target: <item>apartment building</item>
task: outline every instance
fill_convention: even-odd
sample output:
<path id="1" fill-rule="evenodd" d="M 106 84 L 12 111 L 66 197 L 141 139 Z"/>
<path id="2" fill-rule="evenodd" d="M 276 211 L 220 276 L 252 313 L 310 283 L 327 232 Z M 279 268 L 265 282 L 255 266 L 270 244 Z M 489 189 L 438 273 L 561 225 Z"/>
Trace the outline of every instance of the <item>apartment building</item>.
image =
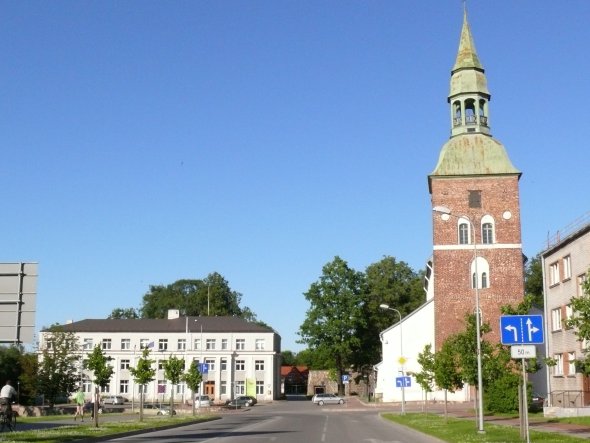
<path id="1" fill-rule="evenodd" d="M 571 298 L 582 295 L 582 283 L 586 280 L 590 264 L 590 213 L 548 240 L 548 247 L 542 254 L 543 269 L 546 342 L 547 356 L 552 358 L 555 364 L 549 368 L 547 379 L 550 405 L 560 407 L 580 407 L 590 405 L 590 378 L 576 371 L 575 360 L 581 358 L 584 350 L 589 345 L 579 341 L 575 329 L 567 328 L 566 321 L 572 316 Z"/>
<path id="2" fill-rule="evenodd" d="M 186 369 L 191 364 L 206 363 L 203 379 L 203 393 L 210 396 L 215 402 L 222 402 L 238 395 L 251 395 L 262 401 L 272 400 L 280 396 L 280 336 L 272 329 L 235 317 L 180 317 L 178 310 L 170 310 L 167 319 L 87 319 L 62 325 L 65 331 L 75 333 L 79 342 L 81 362 L 98 344 L 110 358 L 114 373 L 109 385 L 101 391 L 105 394 L 121 395 L 131 400 L 139 399 L 139 387 L 134 381 L 129 369 L 137 364 L 144 348 L 151 349 L 150 357 L 154 362 L 156 373 L 155 379 L 145 387 L 146 401 L 164 401 L 170 398 L 171 390 L 175 390 L 174 396 L 176 401 L 190 402 L 192 394 L 183 382 L 173 387 L 164 375 L 164 362 L 172 356 L 184 359 Z M 80 376 L 83 389 L 90 396 L 93 391 L 92 374 L 80 365 Z M 42 330 L 40 348 L 51 346 L 50 334 Z"/>

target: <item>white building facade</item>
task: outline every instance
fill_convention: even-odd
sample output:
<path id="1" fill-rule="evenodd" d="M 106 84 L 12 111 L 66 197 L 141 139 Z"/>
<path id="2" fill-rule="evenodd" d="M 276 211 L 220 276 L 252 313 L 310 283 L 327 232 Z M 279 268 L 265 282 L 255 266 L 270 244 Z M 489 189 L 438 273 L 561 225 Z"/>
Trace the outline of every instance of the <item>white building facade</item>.
<path id="1" fill-rule="evenodd" d="M 191 402 L 194 394 L 183 383 L 173 386 L 165 377 L 164 362 L 172 356 L 185 360 L 185 371 L 192 364 L 207 363 L 207 372 L 203 374 L 203 394 L 208 395 L 216 403 L 221 403 L 238 395 L 250 395 L 261 401 L 269 401 L 277 398 L 280 394 L 280 336 L 272 329 L 234 317 L 180 317 L 177 311 L 171 311 L 167 319 L 89 319 L 63 325 L 64 330 L 75 334 L 79 343 L 81 363 L 97 344 L 111 358 L 110 365 L 115 369 L 110 384 L 102 390 L 103 395 L 120 395 L 133 401 L 139 399 L 139 386 L 135 382 L 129 368 L 135 367 L 145 348 L 150 349 L 150 359 L 154 361 L 152 367 L 157 370 L 154 380 L 145 386 L 146 401 L 169 401 L 173 388 L 175 401 Z M 80 365 L 80 381 L 89 399 L 94 390 L 91 373 Z M 51 334 L 42 330 L 40 349 L 50 346 Z"/>

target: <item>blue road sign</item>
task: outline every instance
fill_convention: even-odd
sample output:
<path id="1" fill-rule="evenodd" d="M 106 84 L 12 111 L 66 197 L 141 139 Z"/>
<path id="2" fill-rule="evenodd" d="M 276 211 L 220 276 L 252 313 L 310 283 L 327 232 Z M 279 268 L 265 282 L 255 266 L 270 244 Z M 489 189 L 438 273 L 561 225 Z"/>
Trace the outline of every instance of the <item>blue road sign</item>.
<path id="1" fill-rule="evenodd" d="M 343 375 L 342 376 L 342 382 L 346 384 L 347 383 L 349 383 L 349 375 L 345 374 Z"/>
<path id="2" fill-rule="evenodd" d="M 501 343 L 505 345 L 536 344 L 540 344 L 544 343 L 543 319 L 543 315 L 506 315 L 500 317 Z"/>
<path id="3" fill-rule="evenodd" d="M 411 387 L 411 377 L 409 376 L 403 376 L 399 377 L 396 377 L 396 387 Z"/>
<path id="4" fill-rule="evenodd" d="M 198 368 L 200 373 L 203 374 L 208 374 L 208 364 L 206 363 L 199 363 Z"/>

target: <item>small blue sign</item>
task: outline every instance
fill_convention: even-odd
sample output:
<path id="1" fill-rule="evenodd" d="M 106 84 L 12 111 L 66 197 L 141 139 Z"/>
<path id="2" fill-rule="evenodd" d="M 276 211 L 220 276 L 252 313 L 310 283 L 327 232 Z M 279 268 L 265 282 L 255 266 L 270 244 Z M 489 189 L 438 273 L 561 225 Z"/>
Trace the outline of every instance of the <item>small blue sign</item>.
<path id="1" fill-rule="evenodd" d="M 403 376 L 399 377 L 396 377 L 395 382 L 396 380 L 396 387 L 411 387 L 411 377 L 409 376 Z"/>
<path id="2" fill-rule="evenodd" d="M 543 315 L 506 315 L 500 317 L 501 343 L 505 345 L 536 344 L 544 344 Z"/>
<path id="3" fill-rule="evenodd" d="M 343 375 L 342 376 L 342 382 L 346 384 L 347 383 L 349 383 L 349 375 L 345 374 Z"/>
<path id="4" fill-rule="evenodd" d="M 206 363 L 199 363 L 198 365 L 198 369 L 201 374 L 208 374 L 208 364 Z"/>

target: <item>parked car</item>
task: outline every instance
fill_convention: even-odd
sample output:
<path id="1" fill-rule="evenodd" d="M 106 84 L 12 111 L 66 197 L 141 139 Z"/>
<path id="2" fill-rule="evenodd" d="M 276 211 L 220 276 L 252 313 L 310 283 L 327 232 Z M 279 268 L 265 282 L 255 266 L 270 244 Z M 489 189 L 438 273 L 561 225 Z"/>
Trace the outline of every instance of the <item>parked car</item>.
<path id="1" fill-rule="evenodd" d="M 106 397 L 102 400 L 103 404 L 121 405 L 125 403 L 126 399 L 122 396 L 121 396 L 111 395 L 113 396 L 108 396 Z"/>
<path id="2" fill-rule="evenodd" d="M 312 401 L 315 404 L 322 406 L 325 404 L 342 404 L 346 401 L 341 397 L 337 396 L 336 394 L 321 393 L 313 396 Z"/>
<path id="3" fill-rule="evenodd" d="M 196 395 L 195 398 L 195 406 L 198 407 L 210 407 L 211 405 L 211 401 L 209 396 L 207 395 Z"/>
<path id="4" fill-rule="evenodd" d="M 542 411 L 545 403 L 545 398 L 537 393 L 533 392 L 532 394 L 531 401 L 529 408 L 529 411 L 534 412 Z"/>
<path id="5" fill-rule="evenodd" d="M 171 410 L 169 405 L 161 405 L 158 409 L 157 407 L 157 411 L 156 415 L 176 415 L 176 411 L 173 409 Z"/>
<path id="6" fill-rule="evenodd" d="M 249 396 L 239 396 L 231 400 L 226 402 L 225 406 L 229 408 L 234 408 L 249 407 L 256 403 L 256 399 L 253 398 Z"/>

